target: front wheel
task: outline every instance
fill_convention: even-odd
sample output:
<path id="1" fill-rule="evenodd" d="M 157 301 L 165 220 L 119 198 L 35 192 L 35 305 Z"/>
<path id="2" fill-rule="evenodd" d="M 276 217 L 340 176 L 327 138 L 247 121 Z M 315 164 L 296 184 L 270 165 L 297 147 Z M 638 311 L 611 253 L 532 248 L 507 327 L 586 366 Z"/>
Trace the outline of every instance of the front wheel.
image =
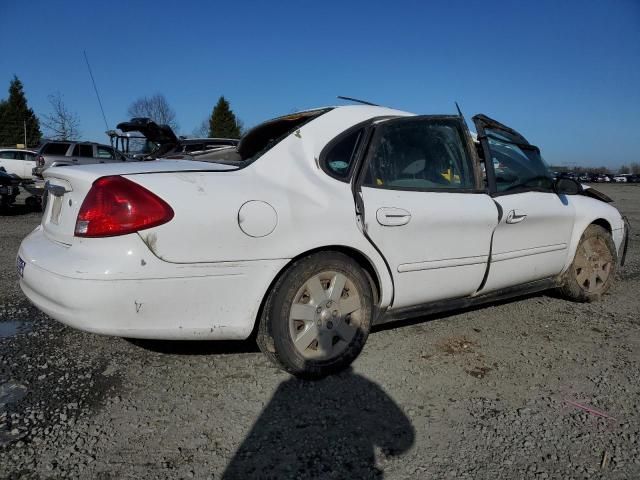
<path id="1" fill-rule="evenodd" d="M 339 252 L 320 252 L 294 262 L 274 285 L 264 306 L 257 337 L 259 348 L 276 364 L 293 375 L 306 378 L 319 378 L 344 369 L 358 356 L 366 341 L 370 330 L 372 314 L 372 294 L 369 282 L 361 267 L 349 257 Z"/>
<path id="2" fill-rule="evenodd" d="M 617 267 L 617 254 L 614 242 L 609 232 L 601 226 L 592 224 L 584 232 L 579 242 L 573 262 L 563 277 L 560 292 L 569 299 L 582 302 L 590 302 L 599 300 L 603 294 L 609 290 L 613 282 Z"/>

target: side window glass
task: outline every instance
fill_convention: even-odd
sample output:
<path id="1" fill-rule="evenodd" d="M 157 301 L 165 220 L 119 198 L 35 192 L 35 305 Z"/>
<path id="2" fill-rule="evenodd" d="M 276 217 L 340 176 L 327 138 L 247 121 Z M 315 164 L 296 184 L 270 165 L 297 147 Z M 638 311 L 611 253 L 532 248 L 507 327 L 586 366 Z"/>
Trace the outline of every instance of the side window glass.
<path id="1" fill-rule="evenodd" d="M 12 151 L 3 151 L 5 152 L 0 152 L 0 158 L 7 159 L 15 159 L 15 153 Z"/>
<path id="2" fill-rule="evenodd" d="M 552 190 L 553 184 L 553 178 L 548 167 L 542 158 L 538 149 L 535 146 L 513 143 L 511 138 L 502 132 L 487 129 L 486 133 L 491 153 L 496 180 L 497 191 L 502 192 L 517 189 L 535 188 L 539 189 Z"/>
<path id="3" fill-rule="evenodd" d="M 25 153 L 23 152 L 17 152 L 16 150 L 15 154 L 15 158 L 19 160 L 25 160 Z"/>
<path id="4" fill-rule="evenodd" d="M 113 152 L 110 148 L 98 146 L 97 149 L 97 156 L 98 158 L 107 159 L 114 159 L 115 157 Z"/>
<path id="5" fill-rule="evenodd" d="M 81 157 L 85 157 L 92 158 L 93 156 L 93 149 L 92 145 L 76 144 L 73 151 L 73 156 Z"/>
<path id="6" fill-rule="evenodd" d="M 474 176 L 470 157 L 465 147 L 464 134 L 458 123 L 447 119 L 417 119 L 390 123 L 379 127 L 383 129 L 377 138 L 365 177 L 365 184 L 374 187 L 402 189 L 434 190 L 443 189 L 474 189 Z"/>
<path id="7" fill-rule="evenodd" d="M 327 170 L 337 177 L 344 179 L 348 177 L 360 141 L 364 131 L 361 129 L 353 132 L 338 141 L 329 151 L 326 155 L 324 160 Z"/>
<path id="8" fill-rule="evenodd" d="M 41 154 L 46 155 L 54 155 L 65 156 L 70 146 L 70 143 L 49 143 L 44 145 L 41 151 Z"/>

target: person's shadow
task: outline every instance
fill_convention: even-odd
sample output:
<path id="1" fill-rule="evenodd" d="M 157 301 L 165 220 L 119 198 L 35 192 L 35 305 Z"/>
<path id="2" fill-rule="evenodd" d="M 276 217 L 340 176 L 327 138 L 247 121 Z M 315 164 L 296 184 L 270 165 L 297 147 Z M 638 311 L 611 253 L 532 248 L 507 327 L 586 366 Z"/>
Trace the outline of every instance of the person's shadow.
<path id="1" fill-rule="evenodd" d="M 374 447 L 378 446 L 385 456 L 396 455 L 406 452 L 413 444 L 415 433 L 410 421 L 381 387 L 349 369 L 343 373 L 313 382 L 291 378 L 280 385 L 228 465 L 222 476 L 224 480 L 257 478 L 264 479 L 279 479 L 334 478 L 338 479 L 383 478 L 383 472 L 376 466 Z"/>

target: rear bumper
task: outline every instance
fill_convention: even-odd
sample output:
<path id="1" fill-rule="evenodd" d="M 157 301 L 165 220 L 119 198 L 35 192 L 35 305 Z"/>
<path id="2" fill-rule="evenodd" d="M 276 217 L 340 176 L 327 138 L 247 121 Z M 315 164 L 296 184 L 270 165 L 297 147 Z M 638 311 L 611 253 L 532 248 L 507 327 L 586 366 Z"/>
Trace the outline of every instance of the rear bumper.
<path id="1" fill-rule="evenodd" d="M 275 275 L 286 264 L 285 260 L 258 261 L 191 265 L 170 264 L 151 256 L 145 256 L 144 272 L 132 271 L 106 275 L 102 278 L 77 268 L 87 261 L 87 249 L 59 245 L 46 238 L 41 229 L 37 229 L 22 242 L 18 255 L 25 262 L 20 285 L 24 293 L 35 306 L 56 320 L 75 328 L 94 333 L 124 337 L 154 339 L 246 339 L 252 331 L 263 296 Z M 109 239 L 98 239 L 106 241 L 103 251 L 95 251 L 96 258 L 113 251 L 108 247 Z M 143 244 L 137 235 L 129 235 L 129 242 Z"/>

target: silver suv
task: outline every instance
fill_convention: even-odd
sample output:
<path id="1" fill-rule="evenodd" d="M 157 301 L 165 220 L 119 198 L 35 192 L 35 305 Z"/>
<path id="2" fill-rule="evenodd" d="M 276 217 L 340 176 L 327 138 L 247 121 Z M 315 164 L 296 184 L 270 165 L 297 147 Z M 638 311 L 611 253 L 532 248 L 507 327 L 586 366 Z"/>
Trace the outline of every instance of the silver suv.
<path id="1" fill-rule="evenodd" d="M 55 141 L 51 141 L 43 144 L 38 151 L 36 162 L 36 166 L 33 170 L 33 175 L 42 179 L 42 173 L 45 169 L 56 166 L 64 166 L 85 164 L 110 163 L 130 160 L 125 155 L 110 146 L 91 142 Z"/>

